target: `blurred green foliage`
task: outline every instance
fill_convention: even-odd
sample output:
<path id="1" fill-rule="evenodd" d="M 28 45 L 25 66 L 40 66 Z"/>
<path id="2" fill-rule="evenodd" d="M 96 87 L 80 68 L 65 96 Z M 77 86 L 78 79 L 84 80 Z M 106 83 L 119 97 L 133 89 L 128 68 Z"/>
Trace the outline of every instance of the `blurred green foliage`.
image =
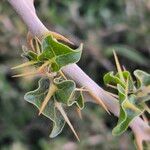
<path id="1" fill-rule="evenodd" d="M 21 62 L 20 56 L 21 52 L 21 45 L 25 43 L 27 30 L 24 24 L 6 1 L 2 0 L 0 3 L 0 111 L 0 149 L 5 150 L 27 150 L 29 149 L 34 150 L 63 149 L 82 150 L 86 149 L 121 150 L 134 149 L 133 143 L 131 144 L 132 135 L 129 131 L 120 137 L 113 137 L 111 134 L 111 130 L 116 123 L 117 119 L 107 114 L 99 107 L 89 103 L 83 111 L 83 120 L 79 120 L 75 114 L 69 110 L 69 116 L 81 139 L 81 143 L 77 143 L 67 125 L 65 129 L 61 135 L 55 139 L 49 139 L 48 134 L 51 127 L 49 125 L 49 121 L 43 117 L 37 117 L 37 111 L 33 107 L 23 100 L 23 96 L 26 91 L 34 89 L 38 79 L 27 78 L 23 79 L 17 79 L 11 78 L 13 73 L 10 68 Z M 102 76 L 109 70 L 114 70 L 114 61 L 112 55 L 112 48 L 116 49 L 122 64 L 129 70 L 132 71 L 137 68 L 149 72 L 150 66 L 150 42 L 150 2 L 146 0 L 141 1 L 133 0 L 118 0 L 114 1 L 108 0 L 43 0 L 35 0 L 36 9 L 39 17 L 49 29 L 56 31 L 68 37 L 78 45 L 79 43 L 84 42 L 84 49 L 82 58 L 79 64 L 84 71 L 88 74 L 99 84 L 103 85 Z"/>

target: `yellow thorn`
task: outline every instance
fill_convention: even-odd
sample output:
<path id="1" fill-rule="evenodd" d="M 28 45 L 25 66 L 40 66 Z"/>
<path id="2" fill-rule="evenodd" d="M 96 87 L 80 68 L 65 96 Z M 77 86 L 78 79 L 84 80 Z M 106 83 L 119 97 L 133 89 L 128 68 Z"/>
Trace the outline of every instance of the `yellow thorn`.
<path id="1" fill-rule="evenodd" d="M 37 115 L 40 115 L 42 113 L 50 99 L 56 91 L 57 89 L 57 87 L 53 84 L 49 86 L 48 94 L 47 95 L 42 103 L 41 108 L 39 110 L 39 114 Z"/>
<path id="2" fill-rule="evenodd" d="M 96 102 L 106 110 L 109 115 L 110 113 L 109 111 L 103 102 L 99 97 L 95 96 L 95 94 L 93 92 L 89 91 L 88 91 L 90 95 L 94 98 L 95 102 Z"/>
<path id="3" fill-rule="evenodd" d="M 127 77 L 126 86 L 125 93 L 127 97 L 128 95 L 128 90 L 129 82 L 128 84 L 129 79 Z"/>
<path id="4" fill-rule="evenodd" d="M 49 64 L 51 63 L 48 61 L 46 61 L 43 65 L 38 68 L 39 73 L 44 67 L 45 67 Z"/>
<path id="5" fill-rule="evenodd" d="M 59 40 L 61 40 L 67 42 L 71 44 L 74 44 L 72 42 L 60 34 L 52 31 L 50 31 L 50 34 L 55 38 Z M 48 32 L 47 36 L 49 34 Z"/>
<path id="6" fill-rule="evenodd" d="M 20 65 L 10 68 L 12 69 L 16 69 L 25 67 L 30 66 L 36 63 L 37 62 L 31 61 L 24 63 Z"/>
<path id="7" fill-rule="evenodd" d="M 77 88 L 74 90 L 84 92 L 82 91 L 87 92 L 89 91 L 83 87 L 79 88 Z"/>
<path id="8" fill-rule="evenodd" d="M 27 76 L 34 75 L 38 73 L 36 70 L 35 72 L 25 73 L 20 74 L 12 76 L 13 77 L 22 77 Z"/>
<path id="9" fill-rule="evenodd" d="M 120 79 L 125 82 L 122 72 L 122 70 L 117 56 L 114 50 L 113 52 L 115 60 L 115 61 L 119 75 Z"/>
<path id="10" fill-rule="evenodd" d="M 28 31 L 27 36 L 27 43 L 30 48 L 30 50 L 31 48 L 33 52 L 34 51 L 35 52 L 32 40 L 33 40 L 33 36 L 30 31 L 29 33 Z"/>
<path id="11" fill-rule="evenodd" d="M 61 70 L 59 71 L 62 76 L 66 81 L 67 79 L 67 78 Z"/>
<path id="12" fill-rule="evenodd" d="M 110 84 L 105 85 L 109 87 L 117 90 L 117 87 Z"/>
<path id="13" fill-rule="evenodd" d="M 64 118 L 64 119 L 67 123 L 71 129 L 78 141 L 80 141 L 80 140 L 72 125 L 70 121 L 63 108 L 61 104 L 57 102 L 55 104 L 57 108 L 60 112 Z"/>
<path id="14" fill-rule="evenodd" d="M 40 53 L 40 48 L 38 42 L 39 44 L 39 40 L 36 36 L 35 39 L 35 44 L 37 53 L 40 54 L 41 52 Z"/>
<path id="15" fill-rule="evenodd" d="M 106 91 L 106 93 L 107 93 L 114 97 L 118 99 L 119 97 L 119 96 L 110 92 Z"/>
<path id="16" fill-rule="evenodd" d="M 41 67 L 39 67 L 39 69 L 37 71 L 31 72 L 30 73 L 22 73 L 22 74 L 15 75 L 11 77 L 23 77 L 23 76 L 30 76 L 30 75 L 34 75 L 41 72 L 40 72 L 42 69 L 49 64 L 49 61 L 45 62 Z M 22 65 L 14 67 L 13 69 L 19 68 L 22 67 L 22 65 L 26 65 L 26 64 L 22 64 Z M 29 65 L 27 64 L 27 65 Z M 31 65 L 31 64 L 30 65 Z"/>
<path id="17" fill-rule="evenodd" d="M 77 107 L 76 106 L 76 111 L 80 119 L 82 119 L 82 115 L 81 110 Z"/>

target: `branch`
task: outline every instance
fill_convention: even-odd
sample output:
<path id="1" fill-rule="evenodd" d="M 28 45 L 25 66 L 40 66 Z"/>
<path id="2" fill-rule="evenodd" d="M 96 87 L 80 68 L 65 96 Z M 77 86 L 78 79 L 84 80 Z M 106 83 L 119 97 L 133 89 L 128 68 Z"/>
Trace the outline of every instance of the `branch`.
<path id="1" fill-rule="evenodd" d="M 69 65 L 63 68 L 64 73 L 70 78 L 72 79 L 81 86 L 85 87 L 95 95 L 101 99 L 108 109 L 111 112 L 116 116 L 120 115 L 119 114 L 119 104 L 117 100 L 111 96 L 109 95 L 97 84 L 87 75 L 75 64 L 71 64 L 73 65 Z M 8 1 L 21 17 L 25 23 L 28 27 L 28 28 L 33 35 L 40 37 L 44 36 L 46 33 L 50 32 L 42 23 L 37 16 L 35 12 L 35 9 L 33 4 L 33 0 L 8 0 Z M 136 117 L 132 122 L 130 125 L 130 126 L 135 134 L 136 140 L 138 143 L 138 147 L 140 150 L 142 149 L 141 145 L 143 140 L 147 140 L 150 141 L 150 129 L 149 125 L 145 122 L 139 117 Z M 87 101 L 95 102 L 93 98 L 90 94 L 85 94 L 84 97 L 85 95 Z"/>

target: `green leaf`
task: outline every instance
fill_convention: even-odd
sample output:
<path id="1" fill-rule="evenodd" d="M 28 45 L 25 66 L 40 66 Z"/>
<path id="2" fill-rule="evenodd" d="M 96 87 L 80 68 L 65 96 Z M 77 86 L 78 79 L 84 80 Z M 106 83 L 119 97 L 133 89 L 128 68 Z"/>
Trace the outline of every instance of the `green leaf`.
<path id="1" fill-rule="evenodd" d="M 137 103 L 144 103 L 150 100 L 150 74 L 147 73 L 141 70 L 136 70 L 135 69 L 134 74 L 137 80 L 137 90 L 138 92 L 136 93 L 137 99 Z"/>
<path id="2" fill-rule="evenodd" d="M 82 93 L 83 92 L 75 91 L 76 87 L 76 85 L 74 81 L 72 80 L 63 80 L 60 78 L 56 78 L 54 81 L 54 82 L 56 85 L 58 89 L 55 94 L 55 96 L 56 100 L 65 104 L 68 106 L 73 106 L 71 105 L 76 104 L 81 110 L 84 106 L 84 101 Z"/>
<path id="3" fill-rule="evenodd" d="M 137 84 L 138 88 L 139 88 L 150 85 L 150 74 L 147 73 L 141 70 L 136 70 L 135 69 L 134 74 L 137 79 L 137 80 L 138 86 Z"/>
<path id="4" fill-rule="evenodd" d="M 30 61 L 38 61 L 38 55 L 32 51 L 28 51 L 26 52 L 25 52 L 21 55 L 24 57 L 25 57 Z"/>
<path id="5" fill-rule="evenodd" d="M 113 72 L 108 72 L 110 73 L 105 74 L 103 79 L 105 84 L 107 85 L 108 84 L 117 85 L 118 84 L 122 84 L 120 85 L 124 86 L 124 84 L 122 80 L 118 77 L 116 75 L 115 76 Z"/>
<path id="6" fill-rule="evenodd" d="M 126 87 L 126 83 L 125 82 L 121 80 L 118 73 L 114 75 L 114 73 L 112 72 L 108 72 L 110 73 L 105 74 L 103 80 L 104 80 L 104 84 L 107 84 L 105 85 L 110 84 L 117 86 L 117 84 L 118 84 L 125 88 Z M 123 74 L 123 78 L 127 80 L 128 78 L 129 82 L 129 91 L 132 92 L 135 88 L 133 80 L 131 76 L 130 72 L 127 71 L 123 71 L 122 74 Z"/>
<path id="7" fill-rule="evenodd" d="M 80 59 L 82 52 L 82 47 L 83 49 L 82 43 L 79 48 L 75 50 L 71 49 L 70 47 L 59 42 L 51 36 L 48 36 L 43 40 L 42 45 L 42 52 L 38 57 L 39 61 L 44 61 L 49 60 L 51 64 L 51 68 L 53 72 L 57 72 L 58 71 L 64 66 L 69 65 L 67 64 L 77 63 Z"/>
<path id="8" fill-rule="evenodd" d="M 125 82 L 120 79 L 120 77 L 119 73 L 118 73 L 114 75 L 113 72 L 107 73 L 104 77 L 104 83 L 107 84 L 111 84 L 116 86 L 118 91 L 119 101 L 120 106 L 120 110 L 118 122 L 115 128 L 113 129 L 112 134 L 114 135 L 118 135 L 122 134 L 126 130 L 133 119 L 137 116 L 141 114 L 144 110 L 144 109 L 141 104 L 140 106 L 137 102 L 137 96 L 134 94 L 130 94 L 132 93 L 136 90 L 136 86 L 135 88 L 133 80 L 130 73 L 131 72 L 126 71 L 123 71 L 122 73 L 124 80 L 128 82 L 128 83 Z"/>
<path id="9" fill-rule="evenodd" d="M 136 96 L 133 94 L 129 95 L 129 96 L 125 94 L 125 90 L 122 86 L 118 85 L 117 87 L 119 92 L 119 96 L 120 108 L 119 119 L 117 124 L 115 128 L 113 129 L 112 134 L 115 135 L 119 135 L 126 131 L 126 130 L 131 122 L 135 117 L 140 115 L 144 110 L 140 106 L 136 105 L 136 100 L 137 102 Z"/>
<path id="10" fill-rule="evenodd" d="M 71 96 L 70 100 L 68 101 L 70 101 L 70 105 L 76 104 L 80 109 L 83 109 L 84 107 L 84 99 L 83 95 L 81 91 L 74 91 L 74 92 Z"/>
<path id="11" fill-rule="evenodd" d="M 55 108 L 55 102 L 54 98 L 51 98 L 51 99 L 48 103 L 43 112 L 43 116 L 44 115 L 48 118 L 53 121 L 53 127 L 52 131 L 50 135 L 51 138 L 52 136 L 52 138 L 57 136 L 62 130 L 65 124 L 65 122 L 62 116 L 58 110 L 56 109 Z M 31 103 L 37 107 L 39 110 L 41 107 L 41 105 L 47 94 L 49 87 L 50 83 L 49 79 L 43 78 L 39 81 L 39 86 L 36 90 L 32 91 L 29 92 L 25 94 L 24 99 L 30 103 Z"/>

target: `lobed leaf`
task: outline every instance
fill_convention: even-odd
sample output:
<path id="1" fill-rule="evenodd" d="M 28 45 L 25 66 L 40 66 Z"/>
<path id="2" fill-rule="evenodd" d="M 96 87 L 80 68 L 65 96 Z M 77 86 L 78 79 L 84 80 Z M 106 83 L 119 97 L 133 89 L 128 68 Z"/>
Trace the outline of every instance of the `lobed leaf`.
<path id="1" fill-rule="evenodd" d="M 54 98 L 51 98 L 51 99 L 46 106 L 42 113 L 42 114 L 48 118 L 53 121 L 53 128 L 51 132 L 50 137 L 56 137 L 62 130 L 65 124 L 65 122 L 62 116 L 59 111 L 55 108 L 55 102 Z M 39 86 L 36 90 L 32 91 L 29 92 L 25 94 L 24 99 L 30 103 L 34 105 L 39 109 L 41 108 L 41 105 L 47 94 L 49 88 L 49 84 L 51 84 L 49 80 L 50 79 L 45 78 L 41 78 L 43 79 L 39 80 Z"/>
<path id="2" fill-rule="evenodd" d="M 112 130 L 113 135 L 119 135 L 123 133 L 128 127 L 131 122 L 135 117 L 140 115 L 144 110 L 140 106 L 136 105 L 136 100 L 137 102 L 136 96 L 133 94 L 129 95 L 129 96 L 125 94 L 125 89 L 120 85 L 117 86 L 119 93 L 119 97 L 120 107 L 121 105 L 120 109 L 119 118 L 118 122 L 116 126 L 113 130 L 113 132 Z"/>
<path id="3" fill-rule="evenodd" d="M 78 49 L 74 50 L 70 48 L 70 47 L 59 42 L 51 36 L 48 36 L 43 40 L 42 45 L 42 52 L 38 57 L 39 61 L 44 61 L 49 60 L 51 64 L 51 68 L 53 72 L 57 72 L 58 71 L 64 66 L 69 65 L 67 64 L 77 63 L 80 59 L 82 52 L 83 45 L 81 44 Z"/>
<path id="4" fill-rule="evenodd" d="M 55 94 L 55 99 L 56 97 L 57 101 L 61 102 L 67 105 L 68 106 L 73 106 L 71 105 L 76 104 L 81 110 L 84 106 L 84 101 L 83 97 L 82 92 L 76 91 L 75 88 L 76 90 L 76 85 L 74 81 L 72 80 L 61 80 L 61 78 L 56 78 L 54 81 L 54 82 L 56 85 L 58 89 Z"/>
<path id="5" fill-rule="evenodd" d="M 137 91 L 138 91 L 136 95 L 137 95 L 137 103 L 140 103 L 141 104 L 146 102 L 150 100 L 150 74 L 147 73 L 141 70 L 136 70 L 135 69 L 134 74 L 137 80 Z"/>
<path id="6" fill-rule="evenodd" d="M 21 55 L 26 58 L 30 61 L 38 61 L 38 56 L 35 52 L 31 51 L 26 51 L 28 52 L 25 52 Z"/>
<path id="7" fill-rule="evenodd" d="M 105 74 L 103 80 L 104 80 L 104 84 L 107 84 L 105 85 L 110 84 L 117 86 L 117 84 L 118 84 L 125 88 L 126 87 L 126 83 L 120 79 L 119 74 L 118 73 L 114 75 L 114 73 L 112 72 L 108 72 L 110 73 Z M 131 76 L 130 72 L 126 71 L 123 71 L 122 74 L 124 79 L 127 80 L 128 78 L 129 82 L 129 85 L 128 83 L 129 89 L 129 91 L 131 91 L 135 90 L 135 88 L 133 80 Z"/>
<path id="8" fill-rule="evenodd" d="M 119 135 L 123 133 L 128 127 L 131 122 L 135 117 L 140 115 L 145 109 L 145 105 L 144 102 L 148 100 L 149 100 L 150 97 L 148 93 L 150 92 L 149 79 L 149 75 L 146 73 L 142 71 L 139 70 L 134 72 L 135 75 L 138 80 L 138 87 L 142 87 L 143 91 L 141 89 L 140 92 L 136 93 L 137 89 L 137 88 L 134 84 L 134 82 L 131 76 L 130 72 L 126 71 L 122 71 L 122 74 L 125 81 L 128 81 L 128 83 L 121 80 L 120 77 L 119 73 L 118 73 L 114 75 L 113 72 L 111 72 L 107 73 L 104 77 L 104 83 L 106 84 L 110 84 L 115 85 L 118 91 L 119 100 L 120 106 L 120 110 L 118 122 L 116 126 L 112 131 L 113 135 Z M 143 85 L 147 85 L 146 87 Z"/>
<path id="9" fill-rule="evenodd" d="M 142 88 L 142 87 L 150 85 L 150 74 L 147 73 L 141 70 L 136 70 L 135 69 L 134 74 L 137 80 L 137 84 L 138 88 Z"/>

